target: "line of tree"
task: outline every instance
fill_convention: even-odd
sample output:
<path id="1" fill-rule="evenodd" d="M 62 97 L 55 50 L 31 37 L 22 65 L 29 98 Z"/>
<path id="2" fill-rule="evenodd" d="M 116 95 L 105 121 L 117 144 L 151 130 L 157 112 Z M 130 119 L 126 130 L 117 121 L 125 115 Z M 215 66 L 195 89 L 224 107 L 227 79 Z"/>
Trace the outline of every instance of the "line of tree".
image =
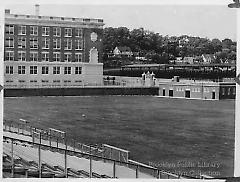
<path id="1" fill-rule="evenodd" d="M 236 42 L 231 40 L 227 38 L 223 40 L 215 39 L 217 38 L 211 40 L 207 38 L 197 37 L 185 35 L 179 36 L 164 36 L 157 33 L 151 31 L 145 30 L 141 28 L 130 30 L 126 27 L 120 27 L 116 28 L 108 27 L 104 28 L 103 35 L 103 57 L 106 62 L 109 58 L 108 54 L 109 55 L 113 50 L 116 46 L 127 46 L 131 48 L 135 55 L 147 57 L 148 63 L 168 63 L 168 61 L 177 57 L 196 56 L 200 56 L 203 54 L 214 54 L 216 58 L 216 63 L 222 63 L 228 60 L 236 60 Z"/>

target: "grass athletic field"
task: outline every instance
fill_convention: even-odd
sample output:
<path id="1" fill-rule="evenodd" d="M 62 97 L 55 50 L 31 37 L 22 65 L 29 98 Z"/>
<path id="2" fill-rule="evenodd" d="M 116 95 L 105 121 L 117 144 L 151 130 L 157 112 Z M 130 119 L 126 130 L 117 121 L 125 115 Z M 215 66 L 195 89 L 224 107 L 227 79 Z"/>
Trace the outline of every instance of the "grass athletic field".
<path id="1" fill-rule="evenodd" d="M 188 175 L 193 175 L 201 173 L 214 176 L 233 176 L 234 138 L 234 100 L 209 101 L 176 99 L 160 98 L 148 96 L 100 96 L 98 97 L 37 97 L 15 98 L 5 98 L 4 103 L 4 115 L 5 119 L 18 119 L 22 118 L 28 120 L 33 126 L 45 128 L 51 127 L 66 131 L 71 137 L 75 138 L 80 142 L 91 144 L 98 144 L 105 143 L 119 147 L 130 151 L 130 158 L 148 164 L 154 165 L 163 169 Z"/>

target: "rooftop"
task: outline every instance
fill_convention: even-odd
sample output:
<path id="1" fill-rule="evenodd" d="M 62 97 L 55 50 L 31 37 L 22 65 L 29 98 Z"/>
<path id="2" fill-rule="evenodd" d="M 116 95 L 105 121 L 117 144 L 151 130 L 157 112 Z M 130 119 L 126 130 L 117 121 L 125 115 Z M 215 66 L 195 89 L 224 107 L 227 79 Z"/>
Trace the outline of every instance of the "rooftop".
<path id="1" fill-rule="evenodd" d="M 93 24 L 100 24 L 98 25 L 102 26 L 104 25 L 103 20 L 104 19 L 100 19 L 84 18 L 66 17 L 47 16 L 30 15 L 14 14 L 10 14 L 10 12 L 11 11 L 7 10 L 5 12 L 5 18 L 8 19 L 31 20 L 36 20 L 54 21 L 67 22 L 76 23 Z"/>

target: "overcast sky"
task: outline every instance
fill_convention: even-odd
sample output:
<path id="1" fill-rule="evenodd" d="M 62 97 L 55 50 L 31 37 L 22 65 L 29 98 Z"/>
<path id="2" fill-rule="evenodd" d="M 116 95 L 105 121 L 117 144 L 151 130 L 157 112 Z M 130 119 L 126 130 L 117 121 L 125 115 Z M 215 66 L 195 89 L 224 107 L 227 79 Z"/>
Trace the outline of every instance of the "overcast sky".
<path id="1" fill-rule="evenodd" d="M 162 35 L 176 36 L 183 35 L 188 35 L 206 37 L 211 39 L 218 38 L 221 40 L 225 38 L 230 38 L 236 41 L 236 9 L 228 9 L 227 5 L 70 5 L 48 4 L 40 4 L 40 15 L 51 16 L 85 17 L 92 18 L 100 18 L 104 19 L 105 27 L 110 27 L 108 26 L 117 27 L 124 26 L 130 29 L 138 28 L 142 27 L 148 30 L 160 33 Z M 11 13 L 18 14 L 34 14 L 34 5 L 29 4 L 25 5 L 6 5 L 5 8 L 11 9 Z"/>

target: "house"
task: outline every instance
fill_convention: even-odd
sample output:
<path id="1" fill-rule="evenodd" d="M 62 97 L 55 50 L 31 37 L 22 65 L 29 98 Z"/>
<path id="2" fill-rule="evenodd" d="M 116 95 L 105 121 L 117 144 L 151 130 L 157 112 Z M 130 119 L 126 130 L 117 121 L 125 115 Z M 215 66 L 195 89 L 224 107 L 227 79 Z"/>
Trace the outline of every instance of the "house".
<path id="1" fill-rule="evenodd" d="M 205 63 L 209 64 L 214 62 L 215 58 L 215 56 L 211 54 L 202 54 L 203 63 Z"/>
<path id="2" fill-rule="evenodd" d="M 114 56 L 125 56 L 129 57 L 133 56 L 133 53 L 129 47 L 125 46 L 122 47 L 118 46 L 120 47 L 115 47 L 115 49 L 113 51 Z"/>
<path id="3" fill-rule="evenodd" d="M 184 57 L 183 62 L 183 63 L 192 64 L 194 63 L 194 57 Z"/>

